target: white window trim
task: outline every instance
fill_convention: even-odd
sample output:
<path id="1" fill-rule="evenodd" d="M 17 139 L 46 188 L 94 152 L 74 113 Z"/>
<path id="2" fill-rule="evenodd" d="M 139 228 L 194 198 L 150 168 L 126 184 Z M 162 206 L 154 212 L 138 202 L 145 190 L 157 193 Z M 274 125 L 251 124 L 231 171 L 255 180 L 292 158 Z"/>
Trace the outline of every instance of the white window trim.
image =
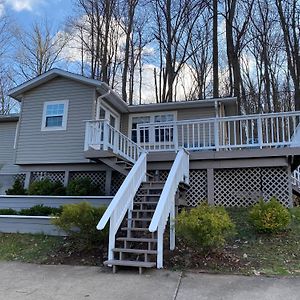
<path id="1" fill-rule="evenodd" d="M 135 117 L 139 117 L 150 116 L 150 123 L 154 123 L 154 117 L 158 115 L 164 115 L 171 114 L 174 116 L 174 120 L 176 123 L 177 119 L 177 111 L 159 111 L 157 112 L 141 113 L 131 114 L 129 115 L 128 126 L 128 136 L 131 140 L 132 136 L 132 119 Z"/>
<path id="2" fill-rule="evenodd" d="M 98 115 L 99 117 L 100 108 L 104 109 L 105 113 L 105 118 L 106 120 L 110 121 L 110 115 L 112 115 L 116 120 L 116 125 L 115 125 L 117 130 L 120 130 L 120 114 L 109 105 L 106 103 L 102 102 L 98 102 L 97 106 L 96 115 L 96 120 L 100 119 L 99 118 Z"/>
<path id="3" fill-rule="evenodd" d="M 69 100 L 60 100 L 56 101 L 48 101 L 44 102 L 43 113 L 41 129 L 41 131 L 51 131 L 66 130 L 67 128 L 68 109 L 69 104 Z M 64 111 L 62 123 L 62 126 L 50 127 L 46 127 L 46 116 L 47 106 L 50 104 L 64 104 Z"/>

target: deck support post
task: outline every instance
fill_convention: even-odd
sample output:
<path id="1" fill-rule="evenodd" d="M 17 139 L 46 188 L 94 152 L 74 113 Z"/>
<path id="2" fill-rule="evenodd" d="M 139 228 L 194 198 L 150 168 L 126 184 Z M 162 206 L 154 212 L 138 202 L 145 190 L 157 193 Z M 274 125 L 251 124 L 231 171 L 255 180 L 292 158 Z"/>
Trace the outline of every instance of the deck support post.
<path id="1" fill-rule="evenodd" d="M 63 183 L 65 187 L 68 185 L 70 172 L 68 171 L 70 170 L 67 170 L 63 173 L 65 173 L 64 176 L 64 183 Z"/>
<path id="2" fill-rule="evenodd" d="M 27 189 L 28 189 L 28 188 L 30 184 L 31 174 L 30 170 L 29 172 L 26 172 L 25 175 L 24 188 Z"/>
<path id="3" fill-rule="evenodd" d="M 214 205 L 214 169 L 209 168 L 208 170 L 207 168 L 207 182 L 208 200 L 208 204 L 210 205 Z"/>
<path id="4" fill-rule="evenodd" d="M 112 173 L 112 169 L 107 169 L 105 175 L 106 173 L 105 180 L 105 193 L 106 195 L 110 195 L 111 191 L 111 185 Z"/>
<path id="5" fill-rule="evenodd" d="M 157 268 L 163 268 L 163 230 L 159 227 L 158 226 L 157 233 Z"/>
<path id="6" fill-rule="evenodd" d="M 115 221 L 113 215 L 112 216 L 110 219 L 110 224 L 109 237 L 108 254 L 108 260 L 114 260 L 114 255 L 113 250 L 115 247 Z"/>
<path id="7" fill-rule="evenodd" d="M 174 202 L 171 207 L 170 216 L 170 250 L 174 250 L 175 248 L 175 202 Z"/>

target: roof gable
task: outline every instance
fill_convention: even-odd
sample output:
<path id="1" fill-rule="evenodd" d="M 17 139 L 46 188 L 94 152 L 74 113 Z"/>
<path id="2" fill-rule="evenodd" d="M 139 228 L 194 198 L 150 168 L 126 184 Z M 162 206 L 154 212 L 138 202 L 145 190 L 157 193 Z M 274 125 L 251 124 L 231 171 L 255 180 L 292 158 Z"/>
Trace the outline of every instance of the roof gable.
<path id="1" fill-rule="evenodd" d="M 30 90 L 59 76 L 73 80 L 87 85 L 94 86 L 95 88 L 99 88 L 103 83 L 99 81 L 94 79 L 90 79 L 83 76 L 59 69 L 51 69 L 51 70 L 26 82 L 14 88 L 9 91 L 9 96 L 17 100 L 21 100 L 22 96 L 22 94 Z"/>

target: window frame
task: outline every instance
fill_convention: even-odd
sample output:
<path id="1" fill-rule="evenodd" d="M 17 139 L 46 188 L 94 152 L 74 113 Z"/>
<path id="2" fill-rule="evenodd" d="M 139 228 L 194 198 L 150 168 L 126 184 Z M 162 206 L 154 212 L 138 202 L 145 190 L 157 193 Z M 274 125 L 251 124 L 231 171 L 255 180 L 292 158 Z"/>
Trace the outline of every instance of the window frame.
<path id="1" fill-rule="evenodd" d="M 44 102 L 43 110 L 42 123 L 41 127 L 41 131 L 51 131 L 66 130 L 67 128 L 68 108 L 69 104 L 69 100 L 58 100 L 56 101 L 48 101 Z M 46 125 L 46 121 L 47 117 L 52 117 L 47 115 L 47 109 L 48 105 L 57 105 L 62 104 L 64 104 L 64 110 L 63 115 L 56 115 L 58 116 L 62 116 L 62 126 L 55 126 L 47 127 Z"/>

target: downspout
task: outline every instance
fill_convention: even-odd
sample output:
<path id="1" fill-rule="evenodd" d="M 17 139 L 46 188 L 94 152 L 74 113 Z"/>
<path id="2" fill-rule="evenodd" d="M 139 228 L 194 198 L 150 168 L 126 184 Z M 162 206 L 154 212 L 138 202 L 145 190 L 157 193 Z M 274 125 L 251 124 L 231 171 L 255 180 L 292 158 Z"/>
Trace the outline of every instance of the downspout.
<path id="1" fill-rule="evenodd" d="M 105 94 L 101 95 L 98 98 L 97 96 L 96 103 L 96 118 L 94 119 L 99 120 L 98 116 L 99 116 L 101 101 L 102 103 L 102 99 L 109 95 L 110 95 L 111 91 L 110 87 L 107 92 Z M 102 86 L 102 83 L 101 84 Z"/>

